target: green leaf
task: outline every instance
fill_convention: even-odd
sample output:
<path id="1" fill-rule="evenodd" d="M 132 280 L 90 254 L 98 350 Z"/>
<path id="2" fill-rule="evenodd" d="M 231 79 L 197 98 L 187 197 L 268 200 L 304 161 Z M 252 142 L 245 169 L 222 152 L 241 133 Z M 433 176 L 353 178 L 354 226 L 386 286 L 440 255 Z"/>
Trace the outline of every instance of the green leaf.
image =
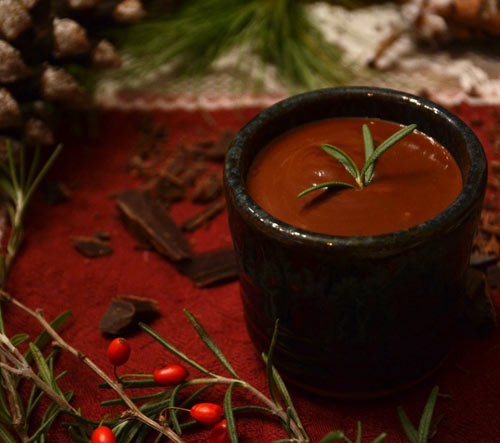
<path id="1" fill-rule="evenodd" d="M 22 344 L 28 340 L 29 340 L 29 334 L 24 333 L 20 333 L 15 335 L 10 338 L 11 343 L 16 347 L 20 346 Z"/>
<path id="2" fill-rule="evenodd" d="M 182 430 L 179 423 L 177 416 L 177 410 L 174 408 L 176 407 L 175 403 L 177 394 L 183 386 L 183 384 L 179 384 L 174 388 L 170 397 L 169 405 L 170 409 L 169 420 L 171 423 L 173 428 L 178 435 L 182 435 Z"/>
<path id="3" fill-rule="evenodd" d="M 367 171 L 383 153 L 393 146 L 405 137 L 409 135 L 418 126 L 415 124 L 411 124 L 399 130 L 384 141 L 378 146 L 370 157 L 366 162 L 361 172 L 361 176 L 364 177 Z"/>
<path id="4" fill-rule="evenodd" d="M 30 186 L 35 176 L 40 158 L 41 149 L 40 146 L 36 146 L 33 157 L 30 164 L 30 169 L 28 173 L 28 176 L 26 180 L 26 187 Z"/>
<path id="5" fill-rule="evenodd" d="M 277 395 L 273 375 L 273 356 L 275 347 L 277 340 L 279 324 L 279 319 L 276 319 L 272 337 L 269 348 L 267 356 L 266 367 L 266 376 L 268 388 L 275 405 L 281 408 L 281 404 Z"/>
<path id="6" fill-rule="evenodd" d="M 202 340 L 209 349 L 215 356 L 226 370 L 235 378 L 240 379 L 240 378 L 234 370 L 231 365 L 218 346 L 190 311 L 184 308 L 184 312 L 188 319 L 191 323 Z"/>
<path id="7" fill-rule="evenodd" d="M 324 152 L 331 156 L 341 163 L 344 167 L 353 177 L 357 181 L 359 180 L 360 174 L 359 170 L 357 166 L 350 156 L 341 149 L 335 146 L 327 144 L 322 144 L 321 148 Z"/>
<path id="8" fill-rule="evenodd" d="M 342 431 L 337 430 L 327 433 L 320 441 L 320 443 L 328 443 L 337 441 L 341 440 L 350 443 L 352 443 L 350 439 L 348 439 Z"/>
<path id="9" fill-rule="evenodd" d="M 362 435 L 362 425 L 360 421 L 358 421 L 357 424 L 357 432 L 356 439 L 355 443 L 361 443 Z"/>
<path id="10" fill-rule="evenodd" d="M 232 407 L 232 391 L 236 383 L 231 383 L 226 391 L 224 398 L 224 412 L 227 424 L 227 430 L 231 443 L 238 443 L 237 431 Z"/>
<path id="11" fill-rule="evenodd" d="M 148 400 L 152 399 L 159 398 L 166 396 L 166 391 L 162 391 L 157 393 L 141 396 L 130 397 L 130 399 L 134 402 L 136 402 L 144 400 Z M 119 398 L 118 398 L 100 402 L 101 406 L 107 406 L 119 404 L 123 404 L 124 403 L 123 399 Z"/>
<path id="12" fill-rule="evenodd" d="M 14 189 L 19 189 L 19 185 L 17 177 L 17 174 L 15 166 L 15 162 L 13 157 L 12 148 L 10 140 L 8 140 L 6 144 L 7 157 L 8 161 L 9 171 L 9 176 L 12 182 L 12 185 Z"/>
<path id="13" fill-rule="evenodd" d="M 41 352 L 35 344 L 31 342 L 29 345 L 30 350 L 33 357 L 38 368 L 40 378 L 51 387 L 53 386 L 53 382 L 50 370 Z"/>
<path id="14" fill-rule="evenodd" d="M 17 443 L 16 441 L 3 425 L 0 424 L 0 439 L 5 443 Z"/>
<path id="15" fill-rule="evenodd" d="M 33 384 L 27 404 L 26 411 L 26 419 L 28 419 L 36 406 L 44 395 L 44 391 L 39 391 L 38 387 L 34 384 Z M 56 382 L 66 375 L 68 371 L 64 371 L 55 378 Z"/>
<path id="16" fill-rule="evenodd" d="M 410 443 L 417 443 L 418 439 L 418 436 L 417 431 L 402 407 L 398 407 L 397 410 L 403 429 Z"/>
<path id="17" fill-rule="evenodd" d="M 12 424 L 12 419 L 11 417 L 9 408 L 5 400 L 4 396 L 4 392 L 2 383 L 0 383 L 0 421 L 8 425 Z"/>
<path id="18" fill-rule="evenodd" d="M 386 433 L 382 433 L 371 442 L 373 443 L 379 443 L 383 441 L 387 436 L 387 434 Z"/>
<path id="19" fill-rule="evenodd" d="M 158 386 L 154 380 L 147 380 L 149 379 L 141 380 L 125 380 L 121 379 L 122 386 L 125 388 L 135 388 L 133 389 L 141 388 L 145 388 L 158 387 Z M 111 386 L 107 383 L 100 383 L 99 382 L 98 387 L 104 389 L 111 389 Z"/>
<path id="20" fill-rule="evenodd" d="M 351 184 L 344 182 L 334 181 L 330 181 L 332 182 L 326 182 L 313 186 L 302 191 L 297 195 L 297 198 L 300 198 L 307 194 L 324 188 L 341 187 L 347 187 L 356 189 L 356 187 Z"/>
<path id="21" fill-rule="evenodd" d="M 25 202 L 26 206 L 29 202 L 34 192 L 43 178 L 44 178 L 46 174 L 60 153 L 64 145 L 59 144 L 53 152 L 32 183 L 28 185 L 28 188 L 26 192 Z"/>
<path id="22" fill-rule="evenodd" d="M 206 369 L 202 366 L 185 355 L 185 354 L 178 350 L 170 343 L 162 337 L 151 328 L 147 325 L 143 323 L 139 323 L 140 327 L 163 346 L 179 358 L 208 376 L 212 377 L 216 377 L 216 375 Z"/>
<path id="23" fill-rule="evenodd" d="M 423 411 L 420 421 L 418 431 L 418 435 L 417 439 L 418 443 L 427 443 L 429 436 L 429 432 L 431 424 L 434 409 L 439 391 L 438 386 L 435 386 L 432 390 L 429 396 Z"/>
<path id="24" fill-rule="evenodd" d="M 365 162 L 369 160 L 375 149 L 373 138 L 370 130 L 367 124 L 363 124 L 362 128 L 364 144 L 365 158 Z M 362 177 L 363 181 L 363 185 L 366 186 L 370 183 L 373 177 L 373 172 L 374 166 L 372 163 L 366 170 L 365 174 Z"/>
<path id="25" fill-rule="evenodd" d="M 37 431 L 28 439 L 28 442 L 37 442 L 40 436 L 45 434 L 53 423 L 62 410 L 57 403 L 53 402 L 48 406 L 46 411 L 42 418 L 41 425 Z M 64 393 L 64 397 L 68 402 L 72 399 L 73 395 L 73 391 L 69 391 Z"/>
<path id="26" fill-rule="evenodd" d="M 123 434 L 124 434 L 122 438 L 120 438 L 120 443 L 132 443 L 136 441 L 135 437 L 142 427 L 146 425 L 138 421 L 131 421 L 127 424 L 129 425 L 124 429 Z"/>
<path id="27" fill-rule="evenodd" d="M 197 390 L 186 399 L 180 404 L 180 407 L 185 407 L 190 406 L 193 401 L 197 398 L 204 392 L 209 389 L 216 385 L 214 384 L 208 384 L 204 386 Z"/>
<path id="28" fill-rule="evenodd" d="M 293 419 L 305 439 L 310 440 L 307 434 L 297 413 L 290 395 L 283 380 L 278 372 L 272 364 L 274 382 L 279 392 L 282 399 L 287 407 L 291 409 Z M 264 353 L 262 353 L 262 358 L 267 365 L 267 355 Z"/>
<path id="29" fill-rule="evenodd" d="M 262 406 L 256 405 L 243 405 L 245 406 L 241 406 L 233 407 L 233 412 L 234 414 L 247 412 L 261 412 L 266 414 L 275 415 L 276 415 L 274 411 L 268 408 Z"/>
<path id="30" fill-rule="evenodd" d="M 72 315 L 71 311 L 65 311 L 58 316 L 50 322 L 52 328 L 58 331 L 71 316 Z M 51 336 L 44 330 L 35 340 L 33 343 L 37 346 L 38 349 L 42 350 L 49 344 L 51 340 Z M 24 355 L 25 359 L 30 363 L 34 360 L 31 352 L 29 349 Z"/>
<path id="31" fill-rule="evenodd" d="M 6 178 L 2 176 L 0 176 L 0 188 L 15 202 L 17 198 L 17 195 L 15 190 L 11 182 Z"/>
<path id="32" fill-rule="evenodd" d="M 78 433 L 78 432 L 75 426 L 68 426 L 68 432 L 73 440 L 78 442 L 81 443 L 88 443 L 89 440 L 88 437 L 84 437 Z"/>

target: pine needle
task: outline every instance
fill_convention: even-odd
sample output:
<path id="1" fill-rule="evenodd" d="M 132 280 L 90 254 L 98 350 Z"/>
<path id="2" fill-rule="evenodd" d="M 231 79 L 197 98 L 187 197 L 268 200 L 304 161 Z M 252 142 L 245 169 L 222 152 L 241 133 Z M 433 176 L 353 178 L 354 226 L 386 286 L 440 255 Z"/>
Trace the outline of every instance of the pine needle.
<path id="1" fill-rule="evenodd" d="M 192 0 L 172 14 L 165 13 L 114 32 L 113 36 L 124 55 L 131 57 L 131 63 L 120 72 L 124 79 L 147 75 L 164 65 L 170 64 L 178 76 L 193 76 L 205 74 L 217 59 L 235 47 L 242 52 L 249 51 L 266 63 L 275 65 L 282 79 L 290 87 L 299 86 L 309 88 L 340 84 L 348 79 L 349 69 L 343 61 L 340 49 L 326 42 L 319 30 L 311 20 L 303 1 L 294 0 Z M 242 55 L 238 60 L 242 71 L 247 57 Z"/>

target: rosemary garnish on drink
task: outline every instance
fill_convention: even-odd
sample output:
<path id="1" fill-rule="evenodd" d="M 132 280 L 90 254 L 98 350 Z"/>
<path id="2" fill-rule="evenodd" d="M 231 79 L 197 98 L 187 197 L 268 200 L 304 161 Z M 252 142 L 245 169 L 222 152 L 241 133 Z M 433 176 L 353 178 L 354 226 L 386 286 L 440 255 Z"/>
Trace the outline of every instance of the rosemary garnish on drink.
<path id="1" fill-rule="evenodd" d="M 378 158 L 390 148 L 414 131 L 417 126 L 415 123 L 402 128 L 383 141 L 379 146 L 375 148 L 373 138 L 369 127 L 364 123 L 362 127 L 364 144 L 365 162 L 361 172 L 350 156 L 341 149 L 335 146 L 328 144 L 321 145 L 321 149 L 328 154 L 341 163 L 344 167 L 354 178 L 358 188 L 362 189 L 372 182 L 375 163 Z M 321 183 L 310 187 L 297 194 L 297 199 L 311 192 L 321 189 L 339 186 L 357 189 L 355 185 L 345 182 L 335 181 Z"/>

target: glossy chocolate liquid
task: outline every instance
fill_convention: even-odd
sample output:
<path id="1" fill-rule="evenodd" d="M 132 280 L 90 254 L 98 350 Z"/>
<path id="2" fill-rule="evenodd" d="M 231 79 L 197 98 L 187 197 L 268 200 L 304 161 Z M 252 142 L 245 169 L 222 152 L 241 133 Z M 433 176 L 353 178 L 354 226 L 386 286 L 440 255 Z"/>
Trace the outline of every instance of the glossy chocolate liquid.
<path id="1" fill-rule="evenodd" d="M 327 143 L 341 148 L 352 158 L 361 171 L 364 164 L 364 148 L 361 125 L 366 124 L 370 127 L 376 146 L 403 126 L 395 123 L 376 119 L 360 118 L 343 118 L 323 120 L 299 127 L 275 139 L 258 154 L 250 168 L 247 180 L 248 192 L 258 205 L 279 220 L 306 230 L 319 233 L 342 236 L 364 236 L 388 233 L 415 226 L 437 215 L 449 206 L 461 192 L 463 186 L 461 173 L 451 154 L 441 145 L 425 134 L 417 130 L 389 149 L 376 162 L 373 181 L 364 189 L 332 188 L 311 193 L 299 199 L 297 194 L 307 188 L 320 183 L 330 181 L 342 181 L 355 184 L 354 179 L 340 163 L 320 149 L 321 145 Z"/>

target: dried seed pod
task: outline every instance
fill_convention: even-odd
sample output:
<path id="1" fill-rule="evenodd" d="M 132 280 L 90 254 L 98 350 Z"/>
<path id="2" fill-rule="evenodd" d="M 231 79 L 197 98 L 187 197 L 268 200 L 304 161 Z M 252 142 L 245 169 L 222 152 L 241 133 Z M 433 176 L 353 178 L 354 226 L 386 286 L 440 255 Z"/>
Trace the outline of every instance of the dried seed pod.
<path id="1" fill-rule="evenodd" d="M 140 0 L 123 0 L 116 6 L 113 12 L 113 18 L 117 21 L 123 23 L 132 23 L 137 21 L 141 19 L 145 14 L 143 6 Z"/>
<path id="2" fill-rule="evenodd" d="M 121 61 L 117 51 L 115 47 L 109 41 L 102 39 L 104 40 L 99 41 L 92 53 L 91 57 L 91 61 L 93 66 L 99 68 L 116 68 L 121 65 Z"/>
<path id="3" fill-rule="evenodd" d="M 11 41 L 15 39 L 24 31 L 31 26 L 32 23 L 31 18 L 28 12 L 18 0 L 2 0 L 0 3 L 0 32 L 7 40 Z"/>
<path id="4" fill-rule="evenodd" d="M 75 21 L 67 18 L 62 19 L 54 18 L 53 23 L 54 49 L 54 55 L 59 58 L 68 58 L 78 56 L 87 53 L 91 47 L 85 29 Z"/>
<path id="5" fill-rule="evenodd" d="M 54 136 L 50 128 L 42 121 L 38 119 L 34 118 L 30 118 L 26 122 L 24 130 L 24 134 L 27 141 L 36 145 L 48 146 L 54 144 Z"/>
<path id="6" fill-rule="evenodd" d="M 16 100 L 12 96 L 6 88 L 0 88 L 0 128 L 11 128 L 20 125 L 20 115 L 21 117 L 19 106 Z"/>
<path id="7" fill-rule="evenodd" d="M 101 1 L 99 0 L 67 0 L 67 2 L 70 8 L 83 10 L 81 9 L 90 9 L 96 6 Z"/>
<path id="8" fill-rule="evenodd" d="M 22 59 L 20 52 L 4 40 L 0 40 L 0 83 L 13 83 L 27 77 L 30 71 Z"/>
<path id="9" fill-rule="evenodd" d="M 57 68 L 52 66 L 47 66 L 42 74 L 41 81 L 42 96 L 48 101 L 66 103 L 81 104 L 85 99 L 85 94 L 82 88 L 71 75 L 61 68 Z"/>

